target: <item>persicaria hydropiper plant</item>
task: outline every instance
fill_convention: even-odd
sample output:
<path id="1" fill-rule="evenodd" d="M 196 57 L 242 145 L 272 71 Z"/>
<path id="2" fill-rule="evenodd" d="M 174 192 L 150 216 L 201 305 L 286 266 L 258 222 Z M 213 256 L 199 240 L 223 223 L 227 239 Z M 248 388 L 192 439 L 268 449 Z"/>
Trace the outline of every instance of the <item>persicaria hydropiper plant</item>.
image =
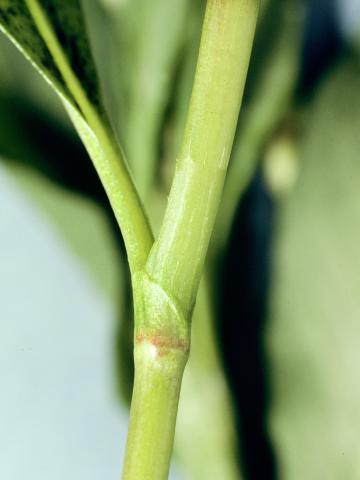
<path id="1" fill-rule="evenodd" d="M 82 11 L 78 0 L 0 0 L 0 23 L 2 29 L 58 93 L 91 158 L 110 201 L 124 239 L 131 273 L 135 316 L 134 348 L 135 374 L 129 430 L 123 475 L 124 480 L 159 480 L 167 478 L 173 442 L 179 395 L 183 372 L 189 355 L 191 319 L 206 255 L 221 197 L 243 93 L 258 12 L 259 0 L 207 0 L 197 66 L 185 129 L 165 214 L 159 233 L 154 239 L 144 206 L 129 171 L 123 149 L 117 142 L 105 110 L 85 30 Z"/>

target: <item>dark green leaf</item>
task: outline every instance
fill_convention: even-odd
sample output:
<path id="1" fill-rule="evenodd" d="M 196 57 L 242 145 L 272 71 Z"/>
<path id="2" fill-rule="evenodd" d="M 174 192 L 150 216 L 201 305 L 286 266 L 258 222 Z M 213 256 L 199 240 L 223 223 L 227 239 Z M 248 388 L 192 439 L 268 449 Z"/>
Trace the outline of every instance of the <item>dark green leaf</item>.
<path id="1" fill-rule="evenodd" d="M 60 0 L 0 0 L 0 27 L 6 33 L 22 52 L 45 77 L 57 91 L 60 95 L 74 105 L 83 103 L 79 96 L 84 95 L 93 106 L 100 109 L 100 96 L 96 73 L 87 39 L 80 5 L 77 0 L 69 0 L 65 2 Z M 64 73 L 69 69 L 71 73 Z M 80 84 L 76 85 L 74 79 Z"/>

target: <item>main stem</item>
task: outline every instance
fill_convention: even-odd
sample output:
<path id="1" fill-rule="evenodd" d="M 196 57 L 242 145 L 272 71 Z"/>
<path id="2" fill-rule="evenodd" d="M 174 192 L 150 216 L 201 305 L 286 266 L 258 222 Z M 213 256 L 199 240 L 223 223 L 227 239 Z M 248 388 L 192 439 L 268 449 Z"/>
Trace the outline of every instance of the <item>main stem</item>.
<path id="1" fill-rule="evenodd" d="M 133 448 L 136 453 L 126 458 L 124 473 L 124 479 L 163 479 L 167 478 L 169 467 L 169 462 L 172 450 L 178 404 L 182 375 L 186 360 L 186 356 L 176 350 L 169 352 L 163 357 L 157 358 L 156 348 L 149 342 L 144 342 L 135 349 L 135 386 L 132 401 L 132 412 L 130 424 L 128 443 L 128 449 Z M 144 415 L 144 407 L 149 413 Z"/>
<path id="2" fill-rule="evenodd" d="M 153 246 L 144 269 L 133 275 L 133 285 L 135 312 L 135 378 L 123 480 L 166 480 L 168 476 L 182 375 L 187 360 L 190 341 L 190 322 L 204 261 L 220 200 L 238 117 L 249 61 L 258 12 L 259 0 L 208 0 L 193 90 L 183 142 L 163 224 L 158 238 Z"/>
<path id="3" fill-rule="evenodd" d="M 182 375 L 188 356 L 190 341 L 189 324 L 186 318 L 182 316 L 180 307 L 175 300 L 145 273 L 140 273 L 133 278 L 133 285 L 135 308 L 135 339 L 134 343 L 135 375 L 126 455 L 123 476 L 123 480 L 162 480 L 167 478 L 172 448 Z"/>

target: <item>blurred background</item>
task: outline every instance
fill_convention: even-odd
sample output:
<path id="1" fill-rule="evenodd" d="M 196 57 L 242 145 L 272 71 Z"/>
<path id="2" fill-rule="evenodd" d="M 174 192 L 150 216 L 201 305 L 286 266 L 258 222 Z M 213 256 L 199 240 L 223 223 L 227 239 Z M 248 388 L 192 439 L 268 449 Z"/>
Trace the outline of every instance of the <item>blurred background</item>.
<path id="1" fill-rule="evenodd" d="M 360 110 L 360 0 L 268 0 L 263 3 L 226 186 L 194 315 L 192 350 L 181 395 L 171 479 L 181 480 L 355 480 L 360 478 Z M 0 479 L 98 480 L 119 478 L 125 441 L 132 380 L 132 317 L 129 278 L 122 240 L 99 180 L 57 97 L 4 36 L 0 37 Z M 122 144 L 156 232 L 164 210 L 191 90 L 205 2 L 198 0 L 83 0 L 83 6 L 94 55 L 112 123 Z"/>

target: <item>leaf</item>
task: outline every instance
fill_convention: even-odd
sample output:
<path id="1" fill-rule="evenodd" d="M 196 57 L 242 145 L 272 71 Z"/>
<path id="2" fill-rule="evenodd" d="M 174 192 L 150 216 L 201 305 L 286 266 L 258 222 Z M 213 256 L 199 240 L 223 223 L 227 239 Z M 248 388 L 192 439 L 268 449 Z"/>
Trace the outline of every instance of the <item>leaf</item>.
<path id="1" fill-rule="evenodd" d="M 279 457 L 282 477 L 288 480 L 307 479 L 319 480 L 358 479 L 360 474 L 360 445 L 358 440 L 360 428 L 359 338 L 360 334 L 360 267 L 359 256 L 360 234 L 360 165 L 359 161 L 360 141 L 360 95 L 358 87 L 360 68 L 358 60 L 351 59 L 340 65 L 330 78 L 325 81 L 312 105 L 301 147 L 301 172 L 295 189 L 280 207 L 279 220 L 275 245 L 274 285 L 271 306 L 271 322 L 268 332 L 273 391 L 272 395 L 271 428 Z"/>
<path id="2" fill-rule="evenodd" d="M 0 0 L 0 27 L 62 97 L 82 111 L 83 96 L 96 108 L 100 111 L 102 110 L 97 77 L 86 35 L 83 18 L 78 0 L 68 0 L 64 2 L 60 0 L 47 0 L 40 2 L 36 0 Z"/>
<path id="3" fill-rule="evenodd" d="M 194 8 L 190 0 L 159 0 L 152 2 L 145 0 L 132 0 L 114 11 L 112 27 L 118 39 L 115 54 L 118 55 L 119 44 L 126 61 L 126 72 L 118 72 L 116 76 L 123 79 L 124 89 L 123 94 L 127 117 L 124 140 L 130 164 L 141 193 L 147 198 L 155 179 L 158 162 L 163 140 L 163 130 L 165 113 L 167 108 L 172 101 L 173 87 L 176 72 L 182 61 L 181 54 L 187 39 L 187 34 L 190 12 Z M 124 70 L 122 65 L 118 70 Z M 139 143 L 139 136 L 143 139 Z"/>
<path id="4" fill-rule="evenodd" d="M 96 74 L 87 39 L 79 0 L 0 0 L 0 11 L 1 27 L 23 53 L 43 75 L 61 97 L 70 116 L 93 161 L 110 201 L 123 234 L 131 268 L 137 268 L 145 262 L 152 243 L 152 235 L 138 196 L 126 166 L 121 149 L 117 143 L 102 105 Z"/>

